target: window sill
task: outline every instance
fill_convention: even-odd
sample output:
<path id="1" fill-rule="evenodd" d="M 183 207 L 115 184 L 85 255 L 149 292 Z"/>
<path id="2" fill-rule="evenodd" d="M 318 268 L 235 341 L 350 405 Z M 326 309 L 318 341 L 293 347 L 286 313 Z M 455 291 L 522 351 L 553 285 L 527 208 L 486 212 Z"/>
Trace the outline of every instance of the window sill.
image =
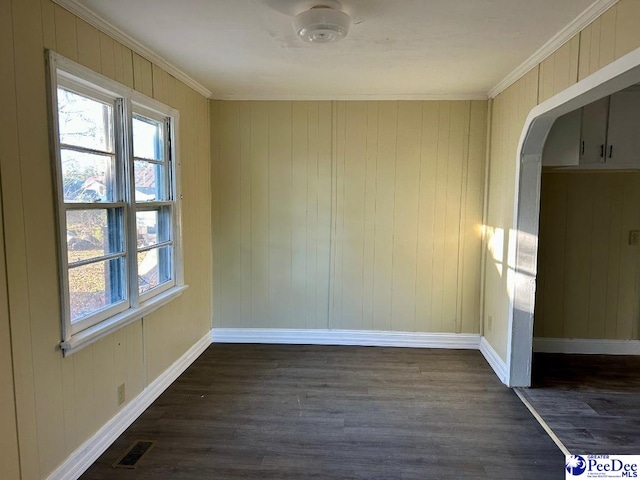
<path id="1" fill-rule="evenodd" d="M 61 342 L 60 347 L 65 357 L 70 355 L 125 326 L 130 324 L 148 315 L 155 310 L 165 305 L 181 295 L 188 287 L 188 285 L 179 285 L 171 288 L 151 298 L 138 307 L 129 309 L 106 320 L 98 324 L 72 336 L 70 340 Z"/>

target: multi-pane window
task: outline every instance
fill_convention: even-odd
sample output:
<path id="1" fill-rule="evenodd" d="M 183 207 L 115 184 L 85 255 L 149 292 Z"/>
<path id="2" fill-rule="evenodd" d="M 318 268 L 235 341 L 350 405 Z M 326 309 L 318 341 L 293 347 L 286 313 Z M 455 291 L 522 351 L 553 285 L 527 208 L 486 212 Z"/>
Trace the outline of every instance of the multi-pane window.
<path id="1" fill-rule="evenodd" d="M 53 130 L 58 204 L 64 342 L 69 343 L 75 335 L 100 328 L 100 323 L 117 321 L 142 311 L 145 305 L 176 285 L 176 247 L 177 243 L 176 194 L 172 129 L 175 111 L 96 74 L 83 76 L 84 68 L 50 53 Z"/>

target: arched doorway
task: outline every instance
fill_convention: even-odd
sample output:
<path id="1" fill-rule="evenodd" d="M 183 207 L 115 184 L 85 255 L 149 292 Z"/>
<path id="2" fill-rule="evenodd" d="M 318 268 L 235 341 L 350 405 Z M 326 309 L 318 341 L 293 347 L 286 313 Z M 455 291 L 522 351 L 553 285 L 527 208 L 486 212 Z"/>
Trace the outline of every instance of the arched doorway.
<path id="1" fill-rule="evenodd" d="M 506 383 L 512 387 L 528 387 L 531 382 L 531 374 L 538 240 L 542 155 L 547 136 L 553 124 L 558 117 L 640 82 L 640 49 L 637 49 L 534 108 L 528 116 L 519 142 L 518 155 L 515 217 L 514 222 L 516 229 L 515 274 L 512 281 L 508 328 L 507 365 Z"/>

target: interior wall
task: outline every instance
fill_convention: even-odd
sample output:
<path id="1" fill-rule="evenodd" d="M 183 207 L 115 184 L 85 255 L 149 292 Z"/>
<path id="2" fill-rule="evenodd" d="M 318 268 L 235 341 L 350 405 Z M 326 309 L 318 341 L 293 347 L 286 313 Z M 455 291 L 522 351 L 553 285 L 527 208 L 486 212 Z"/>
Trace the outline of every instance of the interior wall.
<path id="1" fill-rule="evenodd" d="M 640 172 L 543 172 L 541 198 L 538 273 L 534 333 L 535 337 L 597 339 L 638 339 L 638 326 L 640 322 L 640 285 L 637 281 L 640 267 L 640 245 L 629 245 L 629 231 L 640 229 Z"/>
<path id="2" fill-rule="evenodd" d="M 8 282 L 8 293 L 20 458 L 23 479 L 43 479 L 120 409 L 117 403 L 117 386 L 125 382 L 127 403 L 133 398 L 210 329 L 210 208 L 208 100 L 148 61 L 49 0 L 0 0 L 0 86 L 4 94 L 0 97 L 0 165 Z M 44 49 L 50 49 L 175 108 L 180 112 L 179 150 L 181 169 L 185 282 L 191 286 L 181 297 L 163 308 L 66 358 L 60 352 L 61 327 L 56 246 L 54 187 L 49 148 Z"/>
<path id="3" fill-rule="evenodd" d="M 485 156 L 487 101 L 426 102 L 416 101 L 348 102 L 215 102 L 211 106 L 214 268 L 214 325 L 219 327 L 316 328 L 479 333 L 480 246 Z"/>
<path id="4" fill-rule="evenodd" d="M 0 194 L 0 404 L 3 408 L 0 408 L 0 464 L 3 470 L 3 476 L 9 479 L 20 479 L 15 394 L 14 387 L 12 352 L 11 344 L 7 284 L 5 251 L 4 244 L 4 230 L 2 220 L 2 200 Z M 0 9 L 0 14 L 6 13 Z"/>
<path id="5" fill-rule="evenodd" d="M 640 46 L 640 30 L 636 27 L 640 22 L 640 0 L 620 0 L 543 62 L 518 81 L 498 95 L 493 101 L 490 160 L 490 181 L 488 197 L 486 228 L 488 233 L 486 246 L 487 252 L 485 265 L 484 314 L 483 322 L 485 337 L 502 359 L 507 361 L 508 325 L 511 293 L 508 278 L 512 276 L 515 263 L 514 209 L 515 205 L 516 166 L 519 161 L 517 148 L 527 115 L 532 108 L 545 99 L 559 93 L 573 84 Z M 578 40 L 579 44 L 576 63 L 576 50 L 572 47 Z M 548 72 L 553 65 L 553 76 Z"/>

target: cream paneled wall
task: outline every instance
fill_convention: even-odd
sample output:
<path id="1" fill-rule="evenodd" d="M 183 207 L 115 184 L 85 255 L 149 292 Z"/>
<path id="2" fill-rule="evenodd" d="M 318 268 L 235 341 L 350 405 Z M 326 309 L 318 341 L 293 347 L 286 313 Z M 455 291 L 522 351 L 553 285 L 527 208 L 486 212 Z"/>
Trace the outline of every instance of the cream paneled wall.
<path id="1" fill-rule="evenodd" d="M 4 94 L 0 98 L 0 165 L 8 286 L 8 295 L 21 473 L 23 479 L 45 478 L 70 454 L 118 411 L 116 387 L 124 381 L 128 403 L 210 329 L 211 307 L 209 141 L 208 100 L 148 61 L 49 0 L 0 0 L 0 86 Z M 186 282 L 191 286 L 183 296 L 163 308 L 64 359 L 57 347 L 61 337 L 53 182 L 49 149 L 44 49 L 51 49 L 94 70 L 178 109 L 180 113 L 179 143 L 183 194 L 183 232 Z"/>
<path id="2" fill-rule="evenodd" d="M 7 284 L 4 242 L 4 230 L 2 220 L 2 201 L 0 196 L 0 407 L 0 464 L 3 470 L 3 476 L 9 479 L 19 478 L 20 474 L 15 397 L 13 371 L 13 362 L 11 356 L 11 343 Z M 0 14 L 4 14 L 4 11 L 0 10 Z"/>
<path id="3" fill-rule="evenodd" d="M 487 252 L 485 265 L 484 310 L 483 324 L 485 337 L 501 357 L 506 360 L 510 292 L 507 279 L 512 273 L 509 261 L 515 254 L 514 228 L 515 168 L 518 161 L 517 145 L 527 116 L 533 107 L 640 46 L 640 0 L 620 0 L 548 58 L 495 98 L 492 103 L 492 121 L 490 141 L 490 179 L 487 210 Z M 576 42 L 579 42 L 578 59 L 576 64 Z"/>
<path id="4" fill-rule="evenodd" d="M 513 216 L 514 212 L 514 183 L 516 176 L 517 147 L 522 128 L 529 111 L 537 104 L 538 88 L 538 68 L 536 67 L 492 101 L 492 116 L 489 168 L 488 201 L 486 223 L 486 243 L 488 251 L 486 255 L 484 297 L 484 335 L 494 348 L 504 359 L 506 355 L 508 308 L 511 293 L 508 289 L 509 276 L 513 273 L 509 259 L 510 251 L 514 244 Z"/>
<path id="5" fill-rule="evenodd" d="M 211 103 L 212 144 L 212 186 L 214 266 L 214 327 L 327 328 L 329 284 L 332 148 L 332 102 L 215 102 Z"/>
<path id="6" fill-rule="evenodd" d="M 487 102 L 211 102 L 214 266 L 214 325 L 224 327 L 319 328 L 436 332 L 479 332 L 480 243 L 485 150 Z"/>
<path id="7" fill-rule="evenodd" d="M 640 272 L 640 247 L 628 245 L 629 231 L 640 229 L 640 172 L 549 172 L 542 175 L 539 248 L 538 284 L 536 293 L 535 336 L 555 338 L 637 339 L 640 320 L 640 284 L 637 280 Z"/>

